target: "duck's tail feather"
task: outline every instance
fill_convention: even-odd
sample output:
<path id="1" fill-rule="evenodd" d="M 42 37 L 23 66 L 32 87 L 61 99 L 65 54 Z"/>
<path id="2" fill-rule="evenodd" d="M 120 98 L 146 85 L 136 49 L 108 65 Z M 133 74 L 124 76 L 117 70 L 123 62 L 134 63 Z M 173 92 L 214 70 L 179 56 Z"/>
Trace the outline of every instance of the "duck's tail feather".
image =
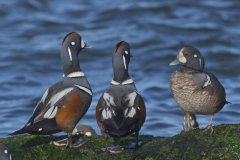
<path id="1" fill-rule="evenodd" d="M 23 129 L 20 129 L 14 132 L 9 134 L 10 135 L 17 135 L 26 133 L 28 132 L 24 129 L 26 128 L 21 128 Z"/>

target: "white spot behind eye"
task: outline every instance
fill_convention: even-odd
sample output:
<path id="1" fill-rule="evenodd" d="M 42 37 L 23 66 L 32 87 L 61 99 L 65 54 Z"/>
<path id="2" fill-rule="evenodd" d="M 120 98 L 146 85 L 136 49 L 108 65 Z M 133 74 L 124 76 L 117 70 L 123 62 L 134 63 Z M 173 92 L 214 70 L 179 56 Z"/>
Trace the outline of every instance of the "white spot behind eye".
<path id="1" fill-rule="evenodd" d="M 40 128 L 39 127 L 38 131 L 42 131 L 44 129 Z"/>
<path id="2" fill-rule="evenodd" d="M 196 59 L 198 57 L 195 53 L 194 56 Z"/>
<path id="3" fill-rule="evenodd" d="M 71 42 L 71 45 L 75 45 L 75 42 Z"/>
<path id="4" fill-rule="evenodd" d="M 8 154 L 8 151 L 6 150 L 3 151 L 5 152 L 3 153 Z"/>
<path id="5" fill-rule="evenodd" d="M 128 54 L 128 51 L 126 49 L 125 54 Z"/>

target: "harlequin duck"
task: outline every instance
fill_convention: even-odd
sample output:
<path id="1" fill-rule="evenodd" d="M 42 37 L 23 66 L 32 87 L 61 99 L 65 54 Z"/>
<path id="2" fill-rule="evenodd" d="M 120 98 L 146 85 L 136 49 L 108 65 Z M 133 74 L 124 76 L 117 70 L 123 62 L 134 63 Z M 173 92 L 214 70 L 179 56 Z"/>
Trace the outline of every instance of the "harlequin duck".
<path id="1" fill-rule="evenodd" d="M 212 124 L 212 120 L 213 116 L 216 112 L 220 111 L 227 102 L 225 98 L 225 90 L 221 83 L 218 80 L 212 73 L 204 72 L 204 61 L 203 57 L 199 51 L 199 50 L 191 46 L 186 46 L 181 49 L 178 53 L 176 60 L 170 63 L 170 65 L 178 65 L 182 66 L 174 73 L 172 75 L 170 82 L 170 86 L 174 97 L 177 102 L 183 111 L 185 115 L 184 116 L 184 130 L 188 131 L 199 126 L 196 119 L 195 114 L 211 114 L 211 119 L 210 123 L 207 127 L 207 129 L 211 129 L 211 134 L 213 131 Z"/>
<path id="2" fill-rule="evenodd" d="M 121 137 L 129 135 L 135 133 L 136 140 L 133 147 L 136 148 L 139 146 L 138 140 L 139 132 L 145 120 L 146 114 L 145 106 L 144 101 L 140 94 L 138 92 L 135 86 L 134 82 L 130 77 L 128 71 L 128 67 L 130 60 L 131 55 L 130 52 L 130 46 L 126 41 L 121 41 L 116 45 L 115 50 L 112 57 L 112 63 L 114 75 L 113 79 L 110 85 L 100 98 L 96 107 L 96 117 L 98 125 L 101 131 L 107 135 L 114 137 Z M 117 152 L 121 149 L 116 149 L 116 147 L 106 147 L 104 150 L 108 152 Z"/>
<path id="3" fill-rule="evenodd" d="M 79 64 L 78 55 L 81 50 L 88 47 L 79 34 L 75 32 L 70 32 L 72 33 L 67 34 L 62 43 L 61 52 L 61 58 L 63 65 L 64 76 L 61 80 L 52 86 L 46 91 L 34 110 L 32 116 L 23 128 L 11 134 L 14 135 L 26 133 L 33 134 L 44 134 L 48 135 L 62 131 L 65 131 L 68 135 L 68 146 L 72 147 L 71 137 L 73 129 L 79 121 L 84 115 L 87 111 L 89 107 L 92 100 L 92 91 L 87 79 L 81 69 Z"/>
<path id="4" fill-rule="evenodd" d="M 12 160 L 12 157 L 8 149 L 5 145 L 0 143 L 0 160 Z"/>

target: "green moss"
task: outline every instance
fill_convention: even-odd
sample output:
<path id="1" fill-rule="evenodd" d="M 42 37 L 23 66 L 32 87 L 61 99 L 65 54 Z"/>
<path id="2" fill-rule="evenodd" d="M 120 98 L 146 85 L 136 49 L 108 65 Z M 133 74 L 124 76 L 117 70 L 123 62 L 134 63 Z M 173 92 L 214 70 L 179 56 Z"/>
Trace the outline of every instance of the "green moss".
<path id="1" fill-rule="evenodd" d="M 142 136 L 139 138 L 143 141 L 143 145 L 138 150 L 125 150 L 119 154 L 111 154 L 102 152 L 100 148 L 105 146 L 105 138 L 101 136 L 94 138 L 89 138 L 86 144 L 81 147 L 76 149 L 72 149 L 64 147 L 59 147 L 49 144 L 51 138 L 47 136 L 20 136 L 0 139 L 0 142 L 5 143 L 10 149 L 15 160 L 55 160 L 102 160 L 100 159 L 109 160 L 107 159 L 116 160 L 156 160 L 161 159 L 165 160 L 180 159 L 195 159 L 193 160 L 201 159 L 205 160 L 218 159 L 218 160 L 225 159 L 240 159 L 240 125 L 221 125 L 215 127 L 212 135 L 202 132 L 202 130 L 194 130 L 186 133 L 184 132 L 176 136 L 167 138 L 148 136 Z M 129 140 L 133 141 L 134 137 L 129 137 L 125 138 L 122 138 L 117 142 L 121 145 L 126 144 Z M 111 145 L 113 139 L 109 138 L 106 144 Z"/>

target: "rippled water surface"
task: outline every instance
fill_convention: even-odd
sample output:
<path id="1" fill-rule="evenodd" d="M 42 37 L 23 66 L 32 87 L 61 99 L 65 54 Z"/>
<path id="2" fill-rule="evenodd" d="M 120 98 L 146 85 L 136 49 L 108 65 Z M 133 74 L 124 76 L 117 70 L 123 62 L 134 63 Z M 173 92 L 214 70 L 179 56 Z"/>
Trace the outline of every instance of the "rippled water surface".
<path id="1" fill-rule="evenodd" d="M 206 70 L 215 74 L 225 87 L 228 99 L 232 104 L 226 106 L 215 116 L 214 125 L 225 123 L 240 123 L 239 85 L 240 79 L 240 2 L 233 0 L 226 1 L 222 0 L 216 1 L 207 0 L 197 1 L 166 1 L 152 0 L 148 1 L 138 0 L 121 0 L 117 1 L 107 0 L 92 0 L 86 1 L 80 0 L 63 1 L 51 0 L 28 0 L 22 1 L 16 0 L 0 1 L 0 47 L 1 51 L 0 58 L 0 136 L 5 136 L 9 133 L 22 127 L 31 115 L 36 104 L 46 89 L 62 77 L 62 66 L 60 60 L 59 52 L 62 39 L 69 31 L 76 31 L 80 33 L 88 44 L 93 48 L 85 51 L 79 57 L 83 69 L 92 87 L 94 94 L 92 105 L 80 123 L 92 125 L 97 131 L 98 129 L 95 119 L 95 108 L 97 100 L 109 84 L 112 78 L 111 57 L 115 44 L 123 39 L 130 43 L 133 56 L 130 66 L 130 72 L 140 93 L 144 97 L 147 108 L 147 119 L 140 134 L 150 134 L 158 136 L 171 136 L 180 132 L 182 128 L 182 113 L 172 96 L 169 87 L 169 79 L 171 74 L 177 68 L 168 66 L 169 62 L 174 59 L 179 48 L 186 44 L 190 44 L 199 48 L 205 58 Z M 202 127 L 209 122 L 210 116 L 198 116 L 198 121 Z"/>

